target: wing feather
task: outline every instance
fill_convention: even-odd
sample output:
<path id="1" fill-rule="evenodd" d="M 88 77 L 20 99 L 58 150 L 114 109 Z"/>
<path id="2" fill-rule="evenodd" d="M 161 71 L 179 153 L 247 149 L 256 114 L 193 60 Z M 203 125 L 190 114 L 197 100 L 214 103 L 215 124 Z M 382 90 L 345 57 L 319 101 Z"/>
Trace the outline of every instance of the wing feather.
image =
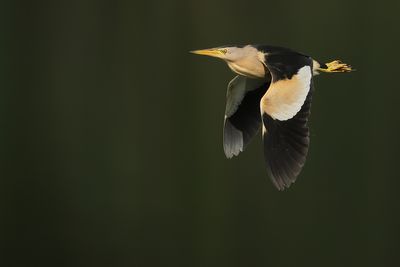
<path id="1" fill-rule="evenodd" d="M 305 163 L 309 145 L 309 137 L 308 118 L 310 114 L 312 95 L 312 60 L 310 57 L 290 51 L 280 51 L 276 54 L 272 53 L 266 54 L 265 63 L 272 76 L 272 81 L 267 91 L 260 101 L 260 106 L 263 124 L 263 132 L 264 154 L 267 167 L 267 171 L 274 185 L 280 190 L 287 188 L 295 182 Z"/>
<path id="2" fill-rule="evenodd" d="M 265 129 L 263 132 L 264 154 L 268 173 L 275 186 L 280 190 L 287 188 L 296 181 L 296 179 L 305 163 L 309 146 L 309 129 L 307 124 L 311 106 L 312 91 L 310 90 L 304 105 L 302 107 L 300 112 L 299 112 L 291 119 L 284 121 L 275 120 L 266 113 L 263 114 L 263 121 Z"/>
<path id="3" fill-rule="evenodd" d="M 227 158 L 230 158 L 237 155 L 244 150 L 251 140 L 257 133 L 261 125 L 261 117 L 259 109 L 259 103 L 262 97 L 265 93 L 268 87 L 270 82 L 267 80 L 252 79 L 241 76 L 237 76 L 228 84 L 226 109 L 225 114 L 223 141 L 225 154 Z"/>

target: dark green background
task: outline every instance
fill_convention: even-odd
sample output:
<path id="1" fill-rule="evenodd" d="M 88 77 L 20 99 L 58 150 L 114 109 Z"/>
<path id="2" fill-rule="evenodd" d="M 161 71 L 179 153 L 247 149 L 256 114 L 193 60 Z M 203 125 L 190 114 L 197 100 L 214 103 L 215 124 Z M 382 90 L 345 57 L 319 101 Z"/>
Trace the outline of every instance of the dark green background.
<path id="1" fill-rule="evenodd" d="M 399 111 L 400 89 L 398 84 L 400 35 L 399 1 L 227 1 L 117 1 L 94 0 L 90 1 L 6 1 L 1 3 L 0 82 L 0 176 L 0 266 L 7 266 L 294 266 L 398 266 L 400 217 L 399 176 Z M 234 75 L 222 62 L 189 54 L 189 50 L 234 43 L 260 43 L 282 45 L 304 52 L 323 62 L 340 58 L 356 67 L 358 71 L 350 74 L 316 76 L 311 121 L 311 146 L 307 163 L 296 184 L 284 192 L 278 192 L 267 178 L 259 135 L 239 158 L 227 160 L 222 151 L 222 129 L 226 85 Z"/>

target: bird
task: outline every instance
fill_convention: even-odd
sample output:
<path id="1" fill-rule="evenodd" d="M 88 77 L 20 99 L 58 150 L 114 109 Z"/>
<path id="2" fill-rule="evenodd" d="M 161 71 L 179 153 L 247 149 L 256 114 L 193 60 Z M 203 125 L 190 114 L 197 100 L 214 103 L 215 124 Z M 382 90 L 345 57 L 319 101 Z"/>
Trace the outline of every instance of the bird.
<path id="1" fill-rule="evenodd" d="M 236 75 L 229 83 L 227 89 L 223 133 L 223 146 L 226 157 L 231 158 L 242 153 L 255 135 L 262 129 L 262 137 L 267 173 L 275 187 L 280 191 L 290 187 L 296 180 L 305 164 L 310 142 L 310 134 L 308 123 L 310 114 L 313 90 L 313 77 L 321 73 L 346 73 L 354 70 L 350 65 L 338 60 L 334 60 L 328 63 L 322 63 L 305 54 L 284 47 L 268 45 L 226 45 L 213 48 L 190 51 L 192 53 L 222 59 Z"/>

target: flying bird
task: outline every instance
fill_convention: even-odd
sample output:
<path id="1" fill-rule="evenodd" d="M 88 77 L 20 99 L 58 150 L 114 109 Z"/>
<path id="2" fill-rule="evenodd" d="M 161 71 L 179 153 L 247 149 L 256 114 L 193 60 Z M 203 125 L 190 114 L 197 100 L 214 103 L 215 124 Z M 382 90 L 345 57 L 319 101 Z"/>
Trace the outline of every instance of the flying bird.
<path id="1" fill-rule="evenodd" d="M 228 83 L 223 134 L 223 146 L 226 157 L 231 158 L 242 152 L 261 127 L 264 150 L 264 155 L 267 168 L 267 173 L 278 190 L 283 190 L 295 182 L 305 163 L 310 141 L 309 129 L 307 124 L 310 113 L 313 89 L 313 77 L 321 72 L 330 73 L 351 72 L 353 67 L 338 60 L 323 64 L 307 55 L 283 47 L 263 45 L 245 45 L 243 46 L 224 46 L 208 49 L 191 51 L 191 53 L 209 56 L 224 60 L 232 71 L 238 75 Z"/>

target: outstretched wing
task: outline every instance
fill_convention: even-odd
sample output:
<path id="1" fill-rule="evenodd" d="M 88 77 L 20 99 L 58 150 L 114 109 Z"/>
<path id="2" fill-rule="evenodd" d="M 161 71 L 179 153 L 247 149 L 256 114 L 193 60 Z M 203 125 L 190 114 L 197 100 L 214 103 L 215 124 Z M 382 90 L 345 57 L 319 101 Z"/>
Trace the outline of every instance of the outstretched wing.
<path id="1" fill-rule="evenodd" d="M 310 113 L 312 94 L 312 59 L 306 56 L 290 51 L 286 51 L 275 54 L 271 53 L 266 55 L 266 65 L 270 72 L 272 77 L 272 81 L 270 87 L 261 100 L 260 105 L 263 123 L 263 131 L 264 153 L 268 172 L 275 186 L 280 190 L 289 187 L 296 179 L 305 163 L 309 145 L 309 130 L 307 124 Z"/>
<path id="2" fill-rule="evenodd" d="M 223 140 L 225 154 L 227 158 L 230 158 L 237 155 L 242 152 L 259 130 L 261 125 L 261 117 L 259 107 L 260 100 L 265 93 L 270 83 L 269 80 L 252 79 L 241 76 L 237 76 L 228 84 L 227 94 L 227 98 L 225 114 Z"/>
<path id="3" fill-rule="evenodd" d="M 309 129 L 307 124 L 310 113 L 312 96 L 312 91 L 310 90 L 305 102 L 300 111 L 291 119 L 284 121 L 275 120 L 266 113 L 263 113 L 263 133 L 264 153 L 268 174 L 276 187 L 280 190 L 287 188 L 293 183 L 294 183 L 305 163 L 310 141 L 309 136 Z"/>

